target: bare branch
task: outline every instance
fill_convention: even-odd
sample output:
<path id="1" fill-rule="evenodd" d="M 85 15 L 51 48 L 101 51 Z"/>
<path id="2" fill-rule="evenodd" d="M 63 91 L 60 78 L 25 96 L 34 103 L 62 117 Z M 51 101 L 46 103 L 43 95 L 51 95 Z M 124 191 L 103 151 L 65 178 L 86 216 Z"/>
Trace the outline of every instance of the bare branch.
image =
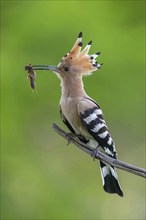
<path id="1" fill-rule="evenodd" d="M 125 171 L 129 172 L 142 177 L 146 178 L 146 170 L 142 168 L 137 167 L 127 163 L 119 160 L 117 159 L 112 158 L 106 155 L 100 151 L 98 151 L 96 157 L 95 155 L 95 159 L 101 160 L 119 169 L 121 169 Z M 54 126 L 52 126 L 55 131 L 56 132 L 61 136 L 65 138 L 69 143 L 72 143 L 85 152 L 91 155 L 93 154 L 94 149 L 80 141 L 74 134 L 69 134 L 60 128 L 55 124 L 52 125 Z"/>

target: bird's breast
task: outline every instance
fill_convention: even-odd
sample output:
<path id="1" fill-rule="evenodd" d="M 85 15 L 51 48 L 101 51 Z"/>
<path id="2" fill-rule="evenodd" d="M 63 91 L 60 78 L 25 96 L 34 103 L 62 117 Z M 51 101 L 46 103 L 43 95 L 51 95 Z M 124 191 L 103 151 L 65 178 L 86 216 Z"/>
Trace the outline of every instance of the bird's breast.
<path id="1" fill-rule="evenodd" d="M 62 97 L 60 102 L 62 111 L 66 118 L 69 122 L 71 124 L 77 124 L 79 120 L 77 108 L 77 104 L 78 104 L 77 100 L 69 96 L 65 98 L 63 97 Z"/>
<path id="2" fill-rule="evenodd" d="M 83 126 L 80 119 L 80 116 L 78 112 L 78 104 L 83 100 L 82 96 L 81 98 L 73 98 L 69 96 L 70 97 L 63 98 L 65 97 L 61 97 L 61 98 L 60 102 L 62 111 L 64 115 L 75 131 L 75 132 L 84 136 L 89 137 L 87 136 L 91 137 L 87 131 Z"/>

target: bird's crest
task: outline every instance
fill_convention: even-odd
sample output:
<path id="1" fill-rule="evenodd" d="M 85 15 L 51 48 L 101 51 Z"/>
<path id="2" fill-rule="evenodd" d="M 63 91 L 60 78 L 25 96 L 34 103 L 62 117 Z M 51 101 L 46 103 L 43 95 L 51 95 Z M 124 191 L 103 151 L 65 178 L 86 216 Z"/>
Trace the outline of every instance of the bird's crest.
<path id="1" fill-rule="evenodd" d="M 61 70 L 60 71 L 67 71 L 71 73 L 71 72 L 83 75 L 88 75 L 92 72 L 97 70 L 100 69 L 100 68 L 102 64 L 98 64 L 98 63 L 96 60 L 96 59 L 100 54 L 100 52 L 90 55 L 88 54 L 92 43 L 92 41 L 89 42 L 86 47 L 82 50 L 81 51 L 83 43 L 82 42 L 82 32 L 80 32 L 77 39 L 70 52 L 63 56 L 60 63 L 58 64 L 57 68 Z"/>

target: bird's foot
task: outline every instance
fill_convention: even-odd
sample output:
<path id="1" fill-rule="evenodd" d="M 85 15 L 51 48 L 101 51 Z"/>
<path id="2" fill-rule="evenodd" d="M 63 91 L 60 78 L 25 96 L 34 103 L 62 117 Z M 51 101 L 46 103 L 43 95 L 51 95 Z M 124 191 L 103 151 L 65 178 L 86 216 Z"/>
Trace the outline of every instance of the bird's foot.
<path id="1" fill-rule="evenodd" d="M 71 143 L 72 139 L 77 137 L 77 135 L 73 133 L 68 133 L 67 132 L 66 137 L 68 141 L 67 146 Z"/>
<path id="2" fill-rule="evenodd" d="M 99 150 L 99 146 L 98 146 L 92 151 L 91 155 L 94 161 L 95 161 L 96 156 L 97 157 Z"/>

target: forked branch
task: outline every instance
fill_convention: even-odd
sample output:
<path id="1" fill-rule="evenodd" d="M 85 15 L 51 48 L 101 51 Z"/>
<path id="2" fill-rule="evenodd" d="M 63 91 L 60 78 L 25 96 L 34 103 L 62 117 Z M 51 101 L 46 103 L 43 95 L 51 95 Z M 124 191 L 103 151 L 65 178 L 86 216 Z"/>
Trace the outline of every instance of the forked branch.
<path id="1" fill-rule="evenodd" d="M 99 150 L 95 156 L 95 159 L 101 160 L 115 167 L 123 170 L 134 174 L 142 177 L 146 178 L 146 170 L 142 168 L 140 168 L 122 161 L 121 161 L 117 159 L 112 158 L 106 155 L 100 151 Z M 70 143 L 72 143 L 85 152 L 91 155 L 92 155 L 94 149 L 80 141 L 75 135 L 67 135 L 69 134 L 55 124 L 53 124 L 53 128 L 58 134 L 64 138 Z"/>

